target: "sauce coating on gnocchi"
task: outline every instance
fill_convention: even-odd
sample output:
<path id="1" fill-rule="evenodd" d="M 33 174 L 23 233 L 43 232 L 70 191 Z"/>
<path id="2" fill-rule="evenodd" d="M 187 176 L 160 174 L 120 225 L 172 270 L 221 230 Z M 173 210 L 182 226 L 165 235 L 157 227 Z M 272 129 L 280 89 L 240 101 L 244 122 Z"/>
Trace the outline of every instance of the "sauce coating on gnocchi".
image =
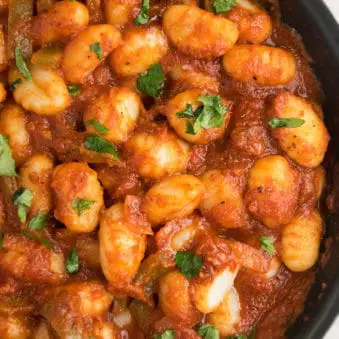
<path id="1" fill-rule="evenodd" d="M 321 109 L 322 93 L 298 35 L 261 6 L 266 1 L 246 0 L 91 0 L 83 1 L 22 0 L 0 2 L 1 25 L 0 32 L 0 339 L 112 339 L 283 338 L 287 325 L 300 314 L 314 277 L 325 225 L 319 208 L 326 181 L 326 164 L 322 165 L 330 138 Z"/>

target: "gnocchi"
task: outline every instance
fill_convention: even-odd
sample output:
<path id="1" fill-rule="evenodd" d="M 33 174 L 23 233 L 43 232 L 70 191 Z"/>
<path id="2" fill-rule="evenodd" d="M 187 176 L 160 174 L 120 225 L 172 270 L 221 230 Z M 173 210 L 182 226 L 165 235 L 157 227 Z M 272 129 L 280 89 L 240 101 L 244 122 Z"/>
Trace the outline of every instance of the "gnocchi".
<path id="1" fill-rule="evenodd" d="M 179 50 L 184 53 L 197 58 L 216 58 L 222 56 L 232 48 L 238 39 L 239 33 L 236 24 L 226 18 L 215 16 L 212 14 L 196 7 L 185 5 L 171 5 L 165 12 L 163 18 L 163 27 L 166 35 L 175 46 Z"/>
<path id="2" fill-rule="evenodd" d="M 296 128 L 276 128 L 271 130 L 272 137 L 277 140 L 283 151 L 293 160 L 300 165 L 309 168 L 317 167 L 323 161 L 330 138 L 325 125 L 322 119 L 312 106 L 312 104 L 305 99 L 296 96 L 288 92 L 284 92 L 276 96 L 273 102 L 272 107 L 269 111 L 268 115 L 268 119 L 278 118 L 297 119 L 301 119 L 304 123 Z"/>
<path id="3" fill-rule="evenodd" d="M 89 168 L 87 164 L 83 163 L 66 163 L 56 167 L 53 172 L 51 188 L 54 190 L 55 200 L 55 205 L 54 216 L 73 232 L 91 232 L 97 227 L 99 220 L 99 213 L 104 204 L 103 199 L 103 190 L 97 178 L 96 172 Z"/>
<path id="4" fill-rule="evenodd" d="M 146 29 L 138 28 L 134 28 L 127 31 L 123 36 L 123 44 L 116 48 L 111 55 L 110 61 L 114 72 L 123 77 L 130 77 L 135 76 L 144 72 L 153 64 L 158 63 L 168 50 L 168 46 L 167 39 L 160 26 L 151 26 Z"/>
<path id="5" fill-rule="evenodd" d="M 294 55 L 290 52 L 281 48 L 258 45 L 237 45 L 228 52 L 223 58 L 223 65 L 224 69 L 228 75 L 240 81 L 254 83 L 259 85 L 274 86 L 287 84 L 295 78 L 297 70 L 297 64 Z"/>
<path id="6" fill-rule="evenodd" d="M 249 172 L 248 185 L 245 195 L 245 203 L 249 212 L 256 218 L 270 228 L 276 228 L 287 223 L 292 219 L 297 207 L 299 181 L 297 173 L 291 167 L 288 162 L 284 157 L 277 155 L 273 155 L 262 158 L 256 161 L 254 165 Z"/>
<path id="7" fill-rule="evenodd" d="M 154 185 L 146 194 L 144 198 L 143 207 L 146 213 L 149 222 L 154 225 L 162 224 L 172 219 L 185 217 L 191 214 L 195 208 L 197 208 L 202 198 L 204 191 L 203 185 L 200 180 L 193 176 L 187 175 L 179 175 L 166 178 Z"/>

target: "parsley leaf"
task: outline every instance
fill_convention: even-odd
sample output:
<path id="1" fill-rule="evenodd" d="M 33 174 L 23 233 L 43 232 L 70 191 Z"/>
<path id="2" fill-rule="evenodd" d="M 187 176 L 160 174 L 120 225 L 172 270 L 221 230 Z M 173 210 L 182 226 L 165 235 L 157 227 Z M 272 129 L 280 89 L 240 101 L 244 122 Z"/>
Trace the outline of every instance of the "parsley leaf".
<path id="1" fill-rule="evenodd" d="M 167 329 L 169 330 L 165 330 L 162 334 L 157 334 L 153 336 L 153 339 L 175 339 L 175 334 L 174 330 L 171 329 Z"/>
<path id="2" fill-rule="evenodd" d="M 149 18 L 150 4 L 149 0 L 142 0 L 142 3 L 141 8 L 138 15 L 134 21 L 136 25 L 141 25 L 145 24 L 149 22 Z"/>
<path id="3" fill-rule="evenodd" d="M 25 222 L 27 218 L 27 211 L 29 208 L 31 204 L 31 202 L 33 198 L 33 194 L 31 190 L 24 188 L 19 188 L 13 195 L 12 200 L 13 204 L 17 206 L 18 206 L 17 214 L 18 214 L 19 219 L 21 222 Z"/>
<path id="4" fill-rule="evenodd" d="M 97 132 L 103 135 L 108 133 L 109 131 L 110 130 L 97 119 L 91 119 L 93 120 L 89 120 L 84 123 L 86 127 L 92 125 Z"/>
<path id="5" fill-rule="evenodd" d="M 159 64 L 154 64 L 150 66 L 150 68 L 145 73 L 141 74 L 137 80 L 137 87 L 141 92 L 154 98 L 158 97 L 161 93 L 163 88 L 164 83 L 166 79 L 161 65 Z"/>
<path id="6" fill-rule="evenodd" d="M 186 251 L 188 252 L 181 251 L 177 252 L 175 258 L 175 262 L 178 267 L 180 271 L 186 278 L 191 279 L 198 275 L 200 272 L 203 263 L 203 259 L 199 256 L 195 256 L 192 252 Z"/>
<path id="7" fill-rule="evenodd" d="M 177 112 L 176 115 L 180 118 L 187 118 L 193 121 L 193 123 L 189 120 L 186 124 L 186 133 L 195 135 L 200 132 L 201 128 L 207 129 L 210 128 L 221 127 L 224 120 L 225 114 L 229 109 L 223 104 L 219 95 L 206 95 L 204 96 L 200 96 L 196 99 L 204 105 L 199 107 L 193 112 L 192 104 L 187 104 L 185 110 L 181 112 Z"/>
<path id="8" fill-rule="evenodd" d="M 10 84 L 9 86 L 11 91 L 14 91 L 16 88 L 18 84 L 22 83 L 21 79 L 19 78 L 18 78 L 11 83 Z"/>
<path id="9" fill-rule="evenodd" d="M 255 339 L 256 335 L 256 328 L 254 327 L 249 335 L 250 336 L 247 336 L 243 334 L 238 334 L 226 337 L 228 338 L 226 339 Z"/>
<path id="10" fill-rule="evenodd" d="M 72 201 L 71 206 L 72 208 L 77 210 L 78 216 L 81 216 L 84 210 L 88 209 L 97 201 L 80 198 L 78 197 Z"/>
<path id="11" fill-rule="evenodd" d="M 99 60 L 102 60 L 103 55 L 101 47 L 99 42 L 97 42 L 90 45 L 90 51 L 95 52 Z"/>
<path id="12" fill-rule="evenodd" d="M 118 160 L 119 158 L 119 154 L 115 145 L 98 136 L 88 136 L 85 140 L 84 145 L 86 149 L 96 152 L 101 153 L 106 153 L 111 154 L 114 158 Z"/>
<path id="13" fill-rule="evenodd" d="M 235 6 L 237 5 L 237 4 L 236 0 L 214 0 L 212 7 L 214 13 L 218 14 L 226 12 L 230 10 Z"/>
<path id="14" fill-rule="evenodd" d="M 198 333 L 200 336 L 206 339 L 219 339 L 220 337 L 219 332 L 216 328 L 209 324 L 204 324 L 199 328 Z"/>
<path id="15" fill-rule="evenodd" d="M 8 139 L 5 135 L 0 134 L 0 176 L 16 176 L 15 166 L 15 162 L 12 156 L 12 152 L 10 146 L 9 148 Z"/>
<path id="16" fill-rule="evenodd" d="M 21 230 L 21 233 L 26 237 L 37 241 L 41 243 L 47 247 L 49 248 L 53 248 L 54 246 L 55 245 L 48 240 L 42 237 L 40 237 L 33 233 L 29 232 L 25 230 Z"/>
<path id="17" fill-rule="evenodd" d="M 79 94 L 81 90 L 79 86 L 74 84 L 70 84 L 66 87 L 68 87 L 68 91 L 71 96 L 75 96 Z"/>
<path id="18" fill-rule="evenodd" d="M 272 119 L 268 121 L 269 126 L 273 128 L 279 128 L 283 127 L 292 128 L 296 128 L 302 126 L 305 122 L 305 120 L 297 118 L 272 118 Z"/>
<path id="19" fill-rule="evenodd" d="M 3 247 L 3 233 L 0 229 L 0 251 Z"/>
<path id="20" fill-rule="evenodd" d="M 26 80 L 31 80 L 32 78 L 31 72 L 30 71 L 25 62 L 23 57 L 22 57 L 20 48 L 17 45 L 15 48 L 15 59 L 16 65 L 21 74 L 23 75 Z"/>
<path id="21" fill-rule="evenodd" d="M 274 245 L 275 239 L 275 238 L 267 236 L 261 236 L 259 239 L 259 240 L 261 244 L 261 249 L 266 252 L 271 256 L 276 252 Z"/>
<path id="22" fill-rule="evenodd" d="M 66 271 L 71 274 L 78 272 L 79 268 L 79 260 L 76 248 L 73 248 L 71 252 L 67 258 L 66 263 Z"/>
<path id="23" fill-rule="evenodd" d="M 28 225 L 28 228 L 32 230 L 40 230 L 44 228 L 48 218 L 48 213 L 41 211 L 40 211 L 31 219 Z"/>

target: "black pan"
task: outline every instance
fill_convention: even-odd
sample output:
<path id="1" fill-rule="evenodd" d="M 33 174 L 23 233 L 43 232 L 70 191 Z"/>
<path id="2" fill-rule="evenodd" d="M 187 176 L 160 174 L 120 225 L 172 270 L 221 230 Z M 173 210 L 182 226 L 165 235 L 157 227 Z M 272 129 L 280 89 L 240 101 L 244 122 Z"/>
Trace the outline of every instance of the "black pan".
<path id="1" fill-rule="evenodd" d="M 304 312 L 293 326 L 287 332 L 288 338 L 321 339 L 329 328 L 339 312 L 339 177 L 339 26 L 327 8 L 321 0 L 280 0 L 281 9 L 283 20 L 296 29 L 301 35 L 308 51 L 314 60 L 313 67 L 322 84 L 326 97 L 326 102 L 324 108 L 325 120 L 332 138 L 325 163 L 328 175 L 326 191 L 324 197 L 323 210 L 326 222 L 326 233 L 322 248 L 322 254 L 317 271 L 316 281 L 309 294 Z M 326 199 L 331 193 L 334 209 L 328 211 Z"/>

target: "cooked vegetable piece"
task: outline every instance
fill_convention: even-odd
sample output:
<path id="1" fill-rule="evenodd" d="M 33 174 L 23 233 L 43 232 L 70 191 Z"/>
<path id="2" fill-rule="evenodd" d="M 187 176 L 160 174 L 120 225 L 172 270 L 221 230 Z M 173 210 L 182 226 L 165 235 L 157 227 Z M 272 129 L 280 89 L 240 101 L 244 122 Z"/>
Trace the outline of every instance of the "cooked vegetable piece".
<path id="1" fill-rule="evenodd" d="M 48 214 L 45 212 L 41 211 L 32 218 L 29 223 L 28 228 L 32 230 L 40 230 L 44 228 L 46 223 L 48 219 Z"/>
<path id="2" fill-rule="evenodd" d="M 140 76 L 137 81 L 137 86 L 138 88 L 141 92 L 154 98 L 158 97 L 161 93 L 163 88 L 164 83 L 166 79 L 162 68 L 160 64 L 155 64 L 151 66 L 150 66 L 149 70 L 145 73 Z"/>
<path id="3" fill-rule="evenodd" d="M 15 162 L 12 156 L 12 152 L 8 144 L 8 138 L 0 133 L 0 176 L 16 176 L 15 166 Z"/>

